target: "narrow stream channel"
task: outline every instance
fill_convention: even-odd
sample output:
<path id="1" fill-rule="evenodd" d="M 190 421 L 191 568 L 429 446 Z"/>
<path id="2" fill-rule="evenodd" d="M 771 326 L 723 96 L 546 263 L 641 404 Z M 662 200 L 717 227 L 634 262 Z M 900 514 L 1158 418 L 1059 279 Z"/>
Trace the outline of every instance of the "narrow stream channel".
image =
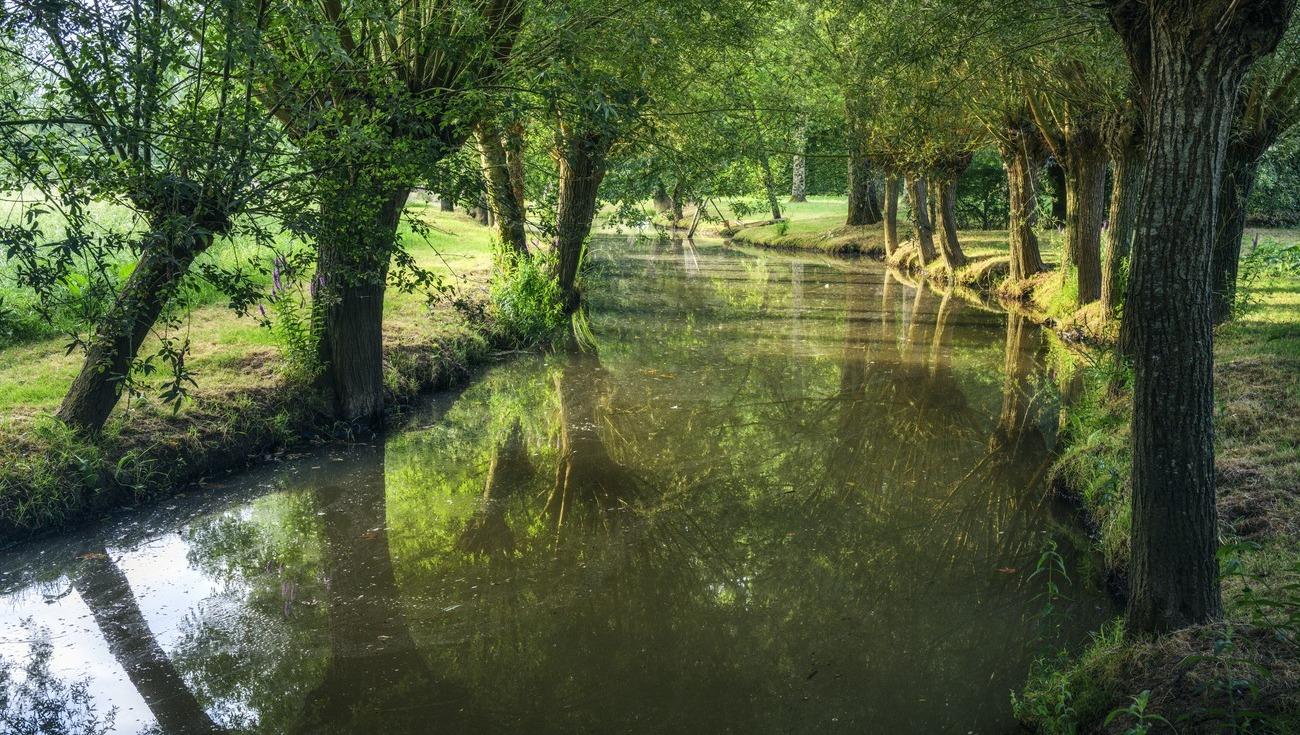
<path id="1" fill-rule="evenodd" d="M 494 367 L 463 392 L 436 400 L 381 445 L 315 451 L 221 481 L 148 510 L 122 514 L 94 528 L 10 550 L 0 557 L 0 650 L 14 678 L 44 685 L 77 716 L 114 714 L 114 732 L 639 733 L 1002 733 L 1014 731 L 1009 699 L 1035 657 L 1076 643 L 1111 612 L 1091 558 L 1074 550 L 1083 534 L 1044 494 L 1059 413 L 1038 329 L 1024 320 L 904 283 L 873 262 L 741 251 L 717 244 L 639 243 L 607 238 L 597 242 L 589 321 L 595 349 L 518 357 Z M 1048 600 L 1048 575 L 1033 572 L 1052 542 L 1070 578 L 1052 574 L 1061 596 Z M 80 679 L 88 683 L 84 702 L 65 688 Z"/>

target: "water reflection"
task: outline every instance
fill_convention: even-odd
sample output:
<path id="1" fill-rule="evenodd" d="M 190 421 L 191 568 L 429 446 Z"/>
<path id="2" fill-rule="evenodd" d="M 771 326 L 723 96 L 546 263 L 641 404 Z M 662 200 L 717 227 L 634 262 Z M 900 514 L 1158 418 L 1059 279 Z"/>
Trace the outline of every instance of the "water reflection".
<path id="1" fill-rule="evenodd" d="M 589 315 L 598 345 L 520 359 L 494 369 L 461 395 L 442 400 L 383 446 L 316 454 L 244 477 L 243 490 L 178 505 L 177 511 L 10 553 L 0 569 L 1 631 L 30 616 L 55 631 L 56 666 L 92 661 L 99 707 L 122 706 L 117 730 L 279 732 L 999 732 L 1011 728 L 1007 697 L 1035 655 L 1077 640 L 1107 613 L 1100 591 L 1067 584 L 1058 624 L 1041 626 L 1042 586 L 1028 579 L 1043 543 L 1059 523 L 1040 486 L 1055 419 L 1032 323 L 983 310 L 865 263 L 736 252 L 698 243 L 630 247 L 621 242 Z M 58 633 L 96 635 L 107 646 L 62 650 Z M 79 592 L 44 605 L 37 591 L 62 581 Z M 77 617 L 81 598 L 90 608 L 90 628 Z M 68 550 L 96 549 L 81 562 Z M 21 656 L 5 637 L 0 652 Z"/>

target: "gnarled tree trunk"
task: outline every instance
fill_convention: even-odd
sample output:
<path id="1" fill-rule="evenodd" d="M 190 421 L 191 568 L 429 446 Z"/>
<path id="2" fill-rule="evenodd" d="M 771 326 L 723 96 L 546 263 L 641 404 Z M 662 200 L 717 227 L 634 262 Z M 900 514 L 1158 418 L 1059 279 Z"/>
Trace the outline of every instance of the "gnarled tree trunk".
<path id="1" fill-rule="evenodd" d="M 119 399 L 139 350 L 169 300 L 173 296 L 195 257 L 211 244 L 211 234 L 194 232 L 191 224 L 163 224 L 146 235 L 142 255 L 136 267 L 123 285 L 108 313 L 97 326 L 89 342 L 82 368 L 74 379 L 58 411 L 57 417 L 78 432 L 93 435 L 101 430 Z"/>

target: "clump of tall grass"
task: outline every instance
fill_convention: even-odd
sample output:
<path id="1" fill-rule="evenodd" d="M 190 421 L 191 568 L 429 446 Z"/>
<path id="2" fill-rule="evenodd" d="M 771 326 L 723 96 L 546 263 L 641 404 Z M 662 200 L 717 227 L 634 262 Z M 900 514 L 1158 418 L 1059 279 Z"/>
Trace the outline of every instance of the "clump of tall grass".
<path id="1" fill-rule="evenodd" d="M 520 347 L 528 347 L 549 340 L 565 322 L 564 303 L 556 275 L 555 256 L 549 251 L 539 249 L 528 255 L 506 257 L 499 252 L 494 259 L 495 267 L 490 287 L 492 314 L 502 335 Z"/>

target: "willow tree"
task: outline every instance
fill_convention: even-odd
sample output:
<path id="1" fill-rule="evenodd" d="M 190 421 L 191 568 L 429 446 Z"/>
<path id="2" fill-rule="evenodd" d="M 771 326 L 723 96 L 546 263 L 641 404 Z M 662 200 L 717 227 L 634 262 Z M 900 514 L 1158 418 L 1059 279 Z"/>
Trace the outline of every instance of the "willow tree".
<path id="1" fill-rule="evenodd" d="M 319 210 L 305 226 L 317 245 L 314 308 L 320 333 L 321 382 L 335 420 L 372 426 L 382 418 L 384 399 L 382 330 L 384 298 L 392 260 L 411 265 L 403 255 L 397 228 L 410 190 L 469 137 L 474 122 L 483 115 L 483 88 L 500 73 L 521 26 L 524 10 L 523 0 L 364 0 L 350 4 L 288 0 L 271 6 L 266 42 L 274 63 L 261 76 L 265 93 L 285 101 L 273 109 L 315 170 L 309 188 Z"/>
<path id="2" fill-rule="evenodd" d="M 1134 376 L 1131 564 L 1126 633 L 1134 636 L 1167 631 L 1213 619 L 1222 612 L 1217 559 L 1218 533 L 1215 500 L 1213 354 L 1211 266 L 1218 221 L 1221 182 L 1240 88 L 1253 63 L 1277 47 L 1294 9 L 1294 0 L 1208 0 L 1192 3 L 1169 0 L 1110 0 L 1107 6 L 1139 89 L 1145 145 L 1134 249 L 1124 315 L 1132 323 Z"/>
<path id="3" fill-rule="evenodd" d="M 567 308 L 575 308 L 580 300 L 579 271 L 600 198 L 600 188 L 613 161 L 641 133 L 652 129 L 655 117 L 671 113 L 656 106 L 675 99 L 675 91 L 701 80 L 685 59 L 689 52 L 700 53 L 705 62 L 744 42 L 750 35 L 759 2 L 748 6 L 720 6 L 700 0 L 657 0 L 639 5 L 634 12 L 615 0 L 563 0 L 532 11 L 519 49 L 525 63 L 515 65 L 521 84 L 533 91 L 546 109 L 558 182 L 553 231 L 556 278 Z"/>
<path id="4" fill-rule="evenodd" d="M 1116 61 L 1103 25 L 1081 23 L 1081 35 L 1070 42 L 1040 53 L 1036 69 L 1037 90 L 1028 95 L 1029 108 L 1051 155 L 1064 171 L 1065 189 L 1065 243 L 1062 254 L 1062 274 L 1068 274 L 1073 266 L 1077 279 L 1077 304 L 1081 306 L 1099 300 L 1102 291 L 1101 244 L 1107 207 L 1106 186 L 1109 157 L 1105 144 L 1103 124 L 1107 114 L 1118 105 L 1116 89 L 1122 90 L 1128 72 Z"/>
<path id="5" fill-rule="evenodd" d="M 73 335 L 72 346 L 84 350 L 83 362 L 58 410 L 58 417 L 77 431 L 93 434 L 101 430 L 124 391 L 138 390 L 137 376 L 165 364 L 170 376 L 161 398 L 178 405 L 193 379 L 184 364 L 189 342 L 155 326 L 197 280 L 189 276 L 194 262 L 218 239 L 241 229 L 258 234 L 256 223 L 240 217 L 262 211 L 267 192 L 288 168 L 274 128 L 253 97 L 250 75 L 256 65 L 261 16 L 257 5 L 234 2 L 142 5 L 128 2 L 52 3 L 21 0 L 9 4 L 3 22 L 16 31 L 0 42 L 5 67 L 29 72 L 37 89 L 14 101 L 0 149 L 19 185 L 40 191 L 40 200 L 29 209 L 31 227 L 6 227 L 0 237 L 18 267 L 19 280 L 35 290 L 45 308 L 67 291 L 100 288 L 109 295 L 103 307 L 86 309 L 84 330 Z M 120 205 L 135 216 L 131 227 L 118 230 L 100 223 L 94 204 Z M 134 261 L 128 277 L 118 278 L 120 260 Z M 66 224 L 47 227 L 49 211 L 54 211 Z M 214 267 L 205 276 L 224 283 Z"/>

